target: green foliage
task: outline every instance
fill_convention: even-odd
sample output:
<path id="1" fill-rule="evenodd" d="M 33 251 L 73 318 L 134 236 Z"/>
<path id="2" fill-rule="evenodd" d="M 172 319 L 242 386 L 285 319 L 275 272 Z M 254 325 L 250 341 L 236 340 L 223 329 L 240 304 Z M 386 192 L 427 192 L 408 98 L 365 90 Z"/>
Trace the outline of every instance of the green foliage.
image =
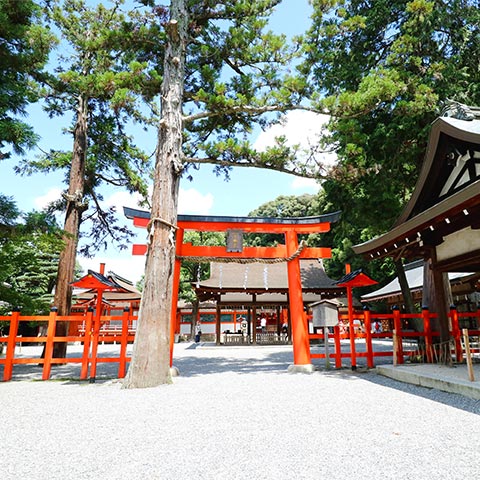
<path id="1" fill-rule="evenodd" d="M 425 0 L 379 0 L 374 2 L 315 0 L 314 4 L 314 22 L 304 46 L 306 60 L 301 69 L 312 83 L 312 98 L 332 114 L 330 139 L 338 154 L 339 162 L 324 186 L 327 202 L 334 210 L 342 209 L 342 220 L 334 229 L 334 270 L 339 271 L 345 261 L 378 272 L 374 277 L 380 281 L 383 274 L 392 271 L 391 263 L 367 266 L 353 255 L 351 245 L 365 241 L 390 229 L 413 190 L 424 155 L 431 121 L 439 114 L 443 102 L 450 99 L 473 105 L 480 105 L 480 12 L 477 2 L 440 2 Z"/>
<path id="2" fill-rule="evenodd" d="M 52 291 L 55 284 L 59 254 L 63 247 L 61 232 L 54 218 L 46 213 L 33 212 L 23 215 L 17 208 L 15 203 L 11 199 L 0 194 L 1 227 L 8 225 L 8 229 L 0 228 L 0 311 L 4 313 L 10 311 L 15 307 L 20 307 L 24 314 L 40 314 L 48 311 L 52 297 Z"/>
<path id="3" fill-rule="evenodd" d="M 3 150 L 6 145 L 10 146 L 15 153 L 21 153 L 34 146 L 38 139 L 31 126 L 27 125 L 21 118 L 25 114 L 27 105 L 37 99 L 33 81 L 40 76 L 48 57 L 48 53 L 53 40 L 51 34 L 40 25 L 39 18 L 40 11 L 36 3 L 30 0 L 0 0 L 0 7 L 0 155 L 0 159 L 9 157 L 10 153 Z"/>
<path id="4" fill-rule="evenodd" d="M 319 215 L 319 196 L 305 194 L 301 196 L 280 196 L 275 199 L 260 206 L 249 214 L 249 216 L 256 217 L 277 217 L 281 218 L 290 217 L 302 217 Z M 252 246 L 269 246 L 285 243 L 284 235 L 276 234 L 247 234 L 245 237 L 245 244 Z"/>
<path id="5" fill-rule="evenodd" d="M 186 46 L 186 76 L 184 80 L 184 165 L 187 172 L 199 164 L 206 163 L 215 165 L 214 172 L 228 176 L 233 165 L 254 166 L 313 177 L 318 176 L 318 168 L 310 158 L 297 156 L 298 148 L 288 146 L 280 138 L 277 144 L 261 152 L 255 150 L 250 142 L 249 135 L 255 127 L 265 127 L 279 120 L 281 114 L 299 107 L 306 91 L 306 78 L 293 67 L 300 54 L 296 41 L 289 44 L 284 34 L 275 34 L 267 28 L 269 17 L 281 0 L 229 1 L 187 2 L 189 17 L 189 37 Z"/>
<path id="6" fill-rule="evenodd" d="M 107 185 L 124 189 L 131 193 L 138 192 L 145 200 L 148 196 L 147 184 L 150 173 L 150 154 L 143 151 L 130 131 L 134 123 L 146 127 L 156 120 L 149 109 L 153 107 L 152 100 L 158 92 L 161 79 L 157 62 L 162 61 L 161 52 L 163 37 L 151 14 L 136 8 L 123 12 L 124 0 L 112 1 L 109 8 L 101 4 L 91 8 L 85 0 L 56 0 L 45 3 L 44 13 L 53 31 L 58 32 L 61 49 L 57 54 L 56 67 L 45 79 L 42 93 L 46 112 L 51 116 L 73 116 L 72 127 L 67 131 L 76 135 L 75 125 L 80 98 L 88 102 L 88 140 L 83 197 L 82 254 L 90 256 L 98 249 L 107 247 L 113 240 L 120 249 L 125 248 L 132 234 L 128 229 L 119 225 L 115 210 L 106 208 L 102 204 L 101 188 Z M 51 150 L 38 158 L 26 159 L 17 166 L 17 172 L 24 174 L 65 170 L 67 182 L 72 161 L 72 151 L 59 151 Z M 51 205 L 50 211 L 66 209 L 66 202 L 62 200 Z"/>
<path id="7" fill-rule="evenodd" d="M 179 298 L 192 303 L 196 301 L 196 295 L 192 285 L 196 282 L 209 278 L 210 272 L 210 262 L 197 262 L 186 259 L 182 261 L 180 276 Z M 207 232 L 187 231 L 185 234 L 184 242 L 194 245 L 215 246 L 225 245 L 225 236 L 223 232 Z"/>

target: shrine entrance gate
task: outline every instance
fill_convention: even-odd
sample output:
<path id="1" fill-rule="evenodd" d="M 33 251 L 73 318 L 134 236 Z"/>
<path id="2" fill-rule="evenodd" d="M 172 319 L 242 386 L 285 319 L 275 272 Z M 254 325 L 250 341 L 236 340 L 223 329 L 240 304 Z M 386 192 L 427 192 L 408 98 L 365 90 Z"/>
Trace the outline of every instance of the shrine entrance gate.
<path id="1" fill-rule="evenodd" d="M 331 249 L 326 247 L 306 247 L 298 241 L 298 234 L 323 233 L 329 232 L 331 223 L 338 221 L 341 212 L 337 212 L 313 217 L 290 217 L 286 218 L 206 216 L 178 215 L 176 230 L 176 253 L 172 302 L 171 331 L 171 360 L 173 356 L 173 349 L 181 263 L 183 258 L 225 259 L 242 261 L 260 259 L 276 262 L 287 261 L 289 307 L 290 311 L 294 364 L 291 370 L 302 371 L 313 371 L 310 353 L 309 333 L 303 306 L 302 289 L 299 259 L 331 258 Z M 184 233 L 188 230 L 202 232 L 226 232 L 231 235 L 233 245 L 219 246 L 195 246 L 189 243 L 184 243 Z M 272 247 L 242 247 L 241 242 L 242 233 L 284 234 L 285 244 Z M 133 220 L 133 226 L 146 228 L 150 221 L 150 212 L 124 207 L 126 217 Z M 147 245 L 133 245 L 133 255 L 144 255 L 147 250 Z"/>

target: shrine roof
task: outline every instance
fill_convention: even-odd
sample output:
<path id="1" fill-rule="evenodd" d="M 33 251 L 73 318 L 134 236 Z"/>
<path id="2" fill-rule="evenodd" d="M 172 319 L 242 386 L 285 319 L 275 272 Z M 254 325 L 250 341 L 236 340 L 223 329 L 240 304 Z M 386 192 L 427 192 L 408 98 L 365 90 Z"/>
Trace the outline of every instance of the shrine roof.
<path id="1" fill-rule="evenodd" d="M 214 292 L 223 294 L 229 292 L 270 293 L 288 293 L 288 285 L 287 262 L 265 264 L 259 261 L 246 264 L 232 263 L 212 262 L 210 278 L 193 285 L 201 292 Z M 318 260 L 300 259 L 300 269 L 302 288 L 303 292 L 321 293 L 331 296 L 340 296 L 344 294 L 344 289 L 335 284 L 335 282 L 326 275 L 322 262 Z"/>
<path id="2" fill-rule="evenodd" d="M 460 118 L 445 116 L 437 118 L 432 124 L 422 169 L 412 196 L 390 231 L 366 242 L 353 246 L 354 251 L 371 259 L 387 256 L 402 256 L 406 258 L 416 258 L 424 255 L 429 245 L 441 243 L 443 237 L 465 228 L 478 228 L 478 219 L 480 212 L 480 109 L 473 107 L 466 107 L 467 115 Z"/>

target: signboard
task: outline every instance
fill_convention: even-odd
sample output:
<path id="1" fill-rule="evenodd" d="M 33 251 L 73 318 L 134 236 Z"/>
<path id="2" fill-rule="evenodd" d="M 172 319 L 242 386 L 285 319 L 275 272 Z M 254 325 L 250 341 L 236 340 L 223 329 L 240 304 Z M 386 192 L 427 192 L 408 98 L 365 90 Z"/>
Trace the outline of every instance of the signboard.
<path id="1" fill-rule="evenodd" d="M 338 325 L 338 311 L 337 304 L 327 301 L 321 301 L 311 305 L 313 316 L 313 327 L 332 327 Z"/>

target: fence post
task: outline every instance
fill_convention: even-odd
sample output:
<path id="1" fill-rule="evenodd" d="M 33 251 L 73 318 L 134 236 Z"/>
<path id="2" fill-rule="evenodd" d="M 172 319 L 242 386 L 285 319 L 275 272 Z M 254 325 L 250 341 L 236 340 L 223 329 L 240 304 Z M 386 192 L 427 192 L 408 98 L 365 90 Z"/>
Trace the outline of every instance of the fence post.
<path id="1" fill-rule="evenodd" d="M 335 355 L 335 367 L 338 368 L 342 368 L 341 344 L 340 337 L 340 327 L 341 326 L 338 325 L 334 326 L 334 333 Z"/>
<path id="2" fill-rule="evenodd" d="M 123 312 L 122 321 L 122 327 L 121 342 L 119 359 L 119 363 L 118 378 L 124 378 L 126 373 L 126 355 L 128 340 L 128 329 L 130 313 L 130 307 L 125 307 Z"/>
<path id="3" fill-rule="evenodd" d="M 13 368 L 13 362 L 15 354 L 16 339 L 18 332 L 19 321 L 20 313 L 20 309 L 16 306 L 12 311 L 11 320 L 10 318 L 9 336 L 8 338 L 6 352 L 4 368 L 4 376 L 3 380 L 7 381 L 11 380 L 12 376 Z"/>
<path id="4" fill-rule="evenodd" d="M 90 383 L 95 383 L 96 379 L 97 358 L 98 350 L 98 344 L 100 332 L 101 324 L 101 306 L 99 306 L 96 311 L 93 320 L 93 329 L 92 347 L 90 373 L 90 377 L 89 379 Z"/>
<path id="5" fill-rule="evenodd" d="M 368 306 L 366 304 L 363 309 L 364 309 L 364 322 L 366 338 L 367 365 L 369 369 L 374 367 L 374 359 L 372 343 L 371 320 L 371 313 Z"/>
<path id="6" fill-rule="evenodd" d="M 394 335 L 394 344 L 397 340 L 396 350 L 397 358 L 397 363 L 402 364 L 404 363 L 403 352 L 403 348 L 402 339 L 403 341 L 402 332 L 402 327 L 401 323 L 400 310 L 398 306 L 393 306 L 393 310 L 394 330 L 396 335 Z"/>
<path id="7" fill-rule="evenodd" d="M 474 373 L 473 369 L 472 358 L 470 349 L 469 338 L 469 334 L 468 329 L 463 329 L 462 331 L 464 339 L 465 348 L 466 354 L 466 361 L 468 369 L 469 379 L 471 382 L 475 381 Z"/>
<path id="8" fill-rule="evenodd" d="M 459 326 L 459 318 L 457 309 L 455 305 L 451 305 L 450 308 L 450 314 L 452 329 L 452 335 L 454 339 L 455 345 L 455 352 L 457 364 L 458 363 L 462 362 L 463 358 L 463 351 L 461 343 L 461 334 Z"/>
<path id="9" fill-rule="evenodd" d="M 432 338 L 430 318 L 429 310 L 427 306 L 422 306 L 422 314 L 424 326 L 425 342 L 426 355 L 427 359 L 427 363 L 433 363 L 432 346 Z"/>
<path id="10" fill-rule="evenodd" d="M 57 307 L 52 307 L 50 311 L 47 330 L 47 337 L 44 351 L 45 351 L 43 370 L 42 376 L 42 380 L 47 380 L 50 378 L 52 358 L 53 356 L 53 347 L 55 335 L 56 328 L 57 312 L 58 311 Z"/>
<path id="11" fill-rule="evenodd" d="M 85 318 L 84 341 L 83 347 L 82 364 L 80 376 L 80 380 L 85 380 L 88 375 L 89 362 L 90 350 L 92 331 L 92 326 L 93 308 L 89 307 Z"/>

